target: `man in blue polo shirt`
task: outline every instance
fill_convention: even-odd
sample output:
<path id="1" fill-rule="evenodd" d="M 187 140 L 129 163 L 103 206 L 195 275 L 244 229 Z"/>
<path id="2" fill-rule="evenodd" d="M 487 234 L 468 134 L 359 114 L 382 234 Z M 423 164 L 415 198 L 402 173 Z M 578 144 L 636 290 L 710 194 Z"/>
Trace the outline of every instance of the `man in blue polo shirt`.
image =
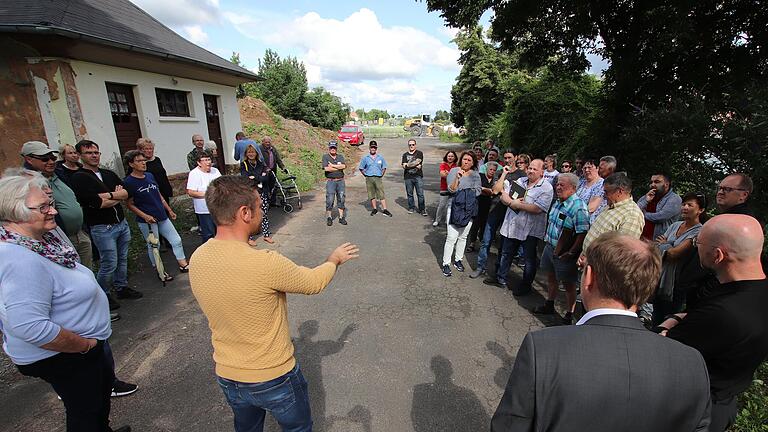
<path id="1" fill-rule="evenodd" d="M 234 152 L 233 156 L 236 161 L 240 161 L 242 158 L 246 148 L 250 145 L 253 145 L 257 150 L 260 145 L 253 140 L 249 138 L 241 131 L 236 134 L 236 142 L 234 146 Z"/>
<path id="2" fill-rule="evenodd" d="M 387 164 L 383 157 L 377 153 L 377 143 L 374 139 L 369 142 L 369 154 L 362 158 L 359 165 L 359 170 L 366 179 L 366 184 L 368 195 L 372 205 L 371 217 L 379 211 L 375 201 L 380 201 L 382 214 L 392 217 L 392 213 L 387 210 L 385 195 L 382 180 L 387 168 Z"/>
<path id="3" fill-rule="evenodd" d="M 540 264 L 541 270 L 548 274 L 548 296 L 545 304 L 534 309 L 532 313 L 541 314 L 555 314 L 554 302 L 558 293 L 558 283 L 563 283 L 566 292 L 567 304 L 567 310 L 563 318 L 563 324 L 572 324 L 573 311 L 576 301 L 576 287 L 578 280 L 577 260 L 581 252 L 583 242 L 589 228 L 589 216 L 587 204 L 575 194 L 580 180 L 574 173 L 561 173 L 557 178 L 555 189 L 558 198 L 550 209 L 547 228 L 544 236 L 545 245 Z"/>

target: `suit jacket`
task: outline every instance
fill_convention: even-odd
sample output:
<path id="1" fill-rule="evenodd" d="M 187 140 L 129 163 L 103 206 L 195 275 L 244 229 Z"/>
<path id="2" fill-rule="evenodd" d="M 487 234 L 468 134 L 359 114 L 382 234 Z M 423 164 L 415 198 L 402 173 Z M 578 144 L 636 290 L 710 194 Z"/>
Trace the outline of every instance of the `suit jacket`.
<path id="1" fill-rule="evenodd" d="M 569 431 L 612 432 L 651 431 L 699 431 L 708 429 L 710 417 L 709 379 L 703 358 L 696 350 L 646 330 L 637 318 L 618 315 L 601 315 L 592 318 L 583 325 L 547 328 L 527 334 L 518 352 L 515 364 L 501 401 L 492 420 L 491 431 Z"/>

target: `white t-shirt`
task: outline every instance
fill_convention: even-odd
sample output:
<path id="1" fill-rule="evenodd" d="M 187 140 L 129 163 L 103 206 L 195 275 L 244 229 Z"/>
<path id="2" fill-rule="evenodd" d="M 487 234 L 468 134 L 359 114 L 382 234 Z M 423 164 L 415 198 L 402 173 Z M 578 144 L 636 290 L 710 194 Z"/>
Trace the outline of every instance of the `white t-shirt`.
<path id="1" fill-rule="evenodd" d="M 189 172 L 186 189 L 202 192 L 206 191 L 209 184 L 215 179 L 221 176 L 221 175 L 217 168 L 211 167 L 211 172 L 205 173 L 198 167 Z M 193 198 L 193 202 L 195 213 L 200 214 L 210 214 L 204 198 Z"/>
<path id="2" fill-rule="evenodd" d="M 560 174 L 558 170 L 554 169 L 554 170 L 550 172 L 551 171 L 544 170 L 543 177 L 551 183 L 553 187 L 556 186 L 556 182 L 555 182 L 558 175 Z"/>

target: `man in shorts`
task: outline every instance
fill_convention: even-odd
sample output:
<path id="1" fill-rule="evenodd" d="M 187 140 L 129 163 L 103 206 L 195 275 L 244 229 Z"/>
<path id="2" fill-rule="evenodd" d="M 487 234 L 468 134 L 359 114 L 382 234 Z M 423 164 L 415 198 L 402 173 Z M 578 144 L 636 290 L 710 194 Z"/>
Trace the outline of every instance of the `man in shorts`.
<path id="1" fill-rule="evenodd" d="M 554 302 L 558 294 L 558 283 L 563 283 L 566 292 L 567 310 L 563 318 L 563 324 L 572 324 L 573 311 L 576 303 L 576 288 L 578 280 L 577 260 L 581 252 L 583 242 L 589 229 L 589 216 L 587 204 L 576 195 L 579 179 L 574 173 L 562 173 L 557 177 L 556 188 L 557 199 L 550 210 L 544 241 L 545 245 L 540 264 L 541 270 L 548 274 L 548 296 L 545 305 L 534 308 L 532 312 L 536 314 L 555 314 Z"/>
<path id="2" fill-rule="evenodd" d="M 377 153 L 377 143 L 374 139 L 369 142 L 369 154 L 362 159 L 359 165 L 359 170 L 365 178 L 368 195 L 372 207 L 371 216 L 375 215 L 379 211 L 376 202 L 379 201 L 383 214 L 392 217 L 392 213 L 387 209 L 385 196 L 382 179 L 387 169 L 387 164 L 383 157 Z"/>

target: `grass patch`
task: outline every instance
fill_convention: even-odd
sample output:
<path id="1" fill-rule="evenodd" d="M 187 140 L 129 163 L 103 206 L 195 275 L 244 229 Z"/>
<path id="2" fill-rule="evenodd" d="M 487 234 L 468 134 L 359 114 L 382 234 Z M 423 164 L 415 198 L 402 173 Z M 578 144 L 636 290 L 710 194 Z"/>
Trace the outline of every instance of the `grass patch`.
<path id="1" fill-rule="evenodd" d="M 465 143 L 466 141 L 464 136 L 462 136 L 454 134 L 450 134 L 446 132 L 440 132 L 439 137 L 439 138 L 441 142 L 453 143 Z"/>
<path id="2" fill-rule="evenodd" d="M 768 431 L 768 362 L 763 362 L 756 372 L 752 384 L 739 398 L 739 405 L 740 409 L 735 424 L 729 430 L 732 432 L 764 432 Z"/>

